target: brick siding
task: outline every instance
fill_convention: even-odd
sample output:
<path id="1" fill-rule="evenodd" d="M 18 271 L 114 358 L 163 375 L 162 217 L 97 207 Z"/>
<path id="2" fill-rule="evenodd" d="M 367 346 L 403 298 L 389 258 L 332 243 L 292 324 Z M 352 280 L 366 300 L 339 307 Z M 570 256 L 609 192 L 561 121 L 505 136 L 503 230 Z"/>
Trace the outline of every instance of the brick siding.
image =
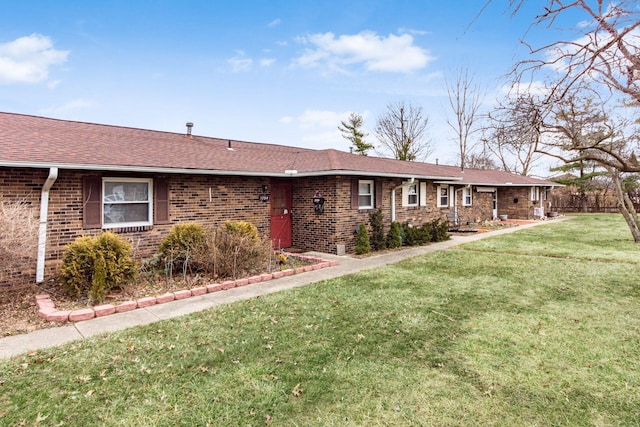
<path id="1" fill-rule="evenodd" d="M 268 238 L 270 231 L 270 203 L 258 199 L 271 184 L 270 178 L 175 174 L 158 175 L 103 173 L 80 171 L 60 170 L 58 178 L 50 191 L 47 248 L 45 259 L 45 278 L 51 278 L 63 256 L 64 247 L 80 236 L 96 235 L 103 231 L 99 228 L 83 229 L 83 177 L 92 176 L 165 179 L 169 186 L 169 224 L 111 229 L 131 242 L 137 259 L 149 257 L 156 253 L 160 243 L 174 224 L 185 222 L 197 222 L 207 227 L 217 227 L 227 220 L 244 220 L 254 224 L 262 236 Z M 391 191 L 402 184 L 402 179 L 366 177 L 334 176 L 293 179 L 292 206 L 292 246 L 305 251 L 312 250 L 335 254 L 339 245 L 344 245 L 348 254 L 355 250 L 355 231 L 360 223 L 369 224 L 369 215 L 373 209 L 355 209 L 351 207 L 352 179 L 370 179 L 382 186 L 381 203 L 385 233 L 389 229 L 391 221 Z M 47 169 L 26 169 L 0 168 L 0 198 L 12 201 L 23 201 L 31 205 L 39 212 L 41 189 L 48 175 Z M 444 219 L 454 208 L 437 208 L 437 185 L 426 182 L 426 206 L 402 207 L 402 189 L 396 189 L 396 221 L 420 225 L 438 218 Z M 533 218 L 533 205 L 528 187 L 499 189 L 499 214 L 507 214 L 512 218 Z M 492 218 L 492 193 L 479 193 L 473 190 L 473 206 L 462 206 L 462 192 L 453 192 L 457 197 L 458 214 L 461 222 L 477 222 Z M 324 212 L 316 213 L 312 199 L 317 196 L 325 198 Z M 35 265 L 24 265 L 21 271 L 12 271 L 9 275 L 26 274 L 35 276 Z"/>

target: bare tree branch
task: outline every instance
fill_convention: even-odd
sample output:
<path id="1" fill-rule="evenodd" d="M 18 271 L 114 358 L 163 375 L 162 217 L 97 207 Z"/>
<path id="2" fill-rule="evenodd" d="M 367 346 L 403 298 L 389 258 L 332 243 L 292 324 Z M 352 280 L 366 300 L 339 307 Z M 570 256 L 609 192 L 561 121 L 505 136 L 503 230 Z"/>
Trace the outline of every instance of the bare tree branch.
<path id="1" fill-rule="evenodd" d="M 385 155 L 390 153 L 394 158 L 409 161 L 423 161 L 432 153 L 433 149 L 426 133 L 429 123 L 428 117 L 423 117 L 422 108 L 415 106 L 411 103 L 407 104 L 403 101 L 397 103 L 388 105 L 386 114 L 379 116 L 374 132 L 381 145 L 381 150 L 377 150 L 380 154 Z"/>

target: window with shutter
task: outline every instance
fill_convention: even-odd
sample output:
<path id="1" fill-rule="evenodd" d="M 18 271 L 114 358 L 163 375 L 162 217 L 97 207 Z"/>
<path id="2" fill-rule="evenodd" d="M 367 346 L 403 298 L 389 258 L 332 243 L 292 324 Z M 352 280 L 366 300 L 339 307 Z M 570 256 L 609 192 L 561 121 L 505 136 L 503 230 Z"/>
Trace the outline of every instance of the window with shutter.
<path id="1" fill-rule="evenodd" d="M 102 228 L 101 211 L 101 177 L 87 176 L 83 178 L 83 229 Z"/>
<path id="2" fill-rule="evenodd" d="M 169 210 L 169 188 L 168 181 L 164 179 L 154 179 L 154 204 L 155 224 L 166 224 L 170 223 Z"/>
<path id="3" fill-rule="evenodd" d="M 152 225 L 153 212 L 152 197 L 152 179 L 126 178 L 103 178 L 102 185 L 102 216 L 103 228 L 109 228 Z"/>

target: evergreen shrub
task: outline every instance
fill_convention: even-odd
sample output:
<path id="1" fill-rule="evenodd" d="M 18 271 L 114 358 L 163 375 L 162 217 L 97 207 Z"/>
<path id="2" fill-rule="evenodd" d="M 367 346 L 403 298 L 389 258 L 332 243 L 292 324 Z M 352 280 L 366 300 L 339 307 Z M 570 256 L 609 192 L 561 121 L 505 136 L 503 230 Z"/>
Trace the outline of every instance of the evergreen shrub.
<path id="1" fill-rule="evenodd" d="M 381 250 L 386 248 L 386 244 L 383 226 L 383 215 L 381 209 L 378 209 L 373 212 L 369 214 L 369 218 L 371 227 L 370 243 L 373 250 Z"/>
<path id="2" fill-rule="evenodd" d="M 389 248 L 398 248 L 402 246 L 403 239 L 402 236 L 402 227 L 399 222 L 394 221 L 392 223 L 386 239 L 386 246 Z"/>
<path id="3" fill-rule="evenodd" d="M 178 272 L 185 274 L 189 271 L 195 271 L 199 270 L 203 267 L 196 262 L 195 263 L 193 255 L 195 251 L 199 251 L 205 243 L 205 229 L 201 224 L 195 223 L 183 223 L 174 225 L 169 234 L 163 240 L 160 246 L 159 251 L 160 258 L 164 264 L 167 273 Z"/>
<path id="4" fill-rule="evenodd" d="M 356 236 L 355 253 L 359 255 L 369 253 L 371 250 L 369 235 L 367 228 L 365 224 L 360 224 L 358 228 Z"/>
<path id="5" fill-rule="evenodd" d="M 81 237 L 72 243 L 66 246 L 62 264 L 59 270 L 59 278 L 63 287 L 68 294 L 75 298 L 89 297 L 93 303 L 98 303 L 103 301 L 107 292 L 117 287 L 121 287 L 132 281 L 136 275 L 136 267 L 132 255 L 132 247 L 130 243 L 113 233 L 105 232 L 96 237 Z"/>

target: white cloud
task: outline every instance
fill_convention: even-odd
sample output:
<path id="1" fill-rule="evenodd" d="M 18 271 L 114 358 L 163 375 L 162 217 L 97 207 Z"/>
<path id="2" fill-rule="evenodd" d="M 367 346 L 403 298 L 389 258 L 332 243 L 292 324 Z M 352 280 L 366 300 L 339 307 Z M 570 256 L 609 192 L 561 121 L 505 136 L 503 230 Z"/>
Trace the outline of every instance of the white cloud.
<path id="1" fill-rule="evenodd" d="M 272 58 L 264 58 L 260 60 L 259 63 L 261 67 L 267 67 L 275 63 L 276 59 Z"/>
<path id="2" fill-rule="evenodd" d="M 387 37 L 382 37 L 371 31 L 364 31 L 358 34 L 337 36 L 332 33 L 314 34 L 297 38 L 297 42 L 313 46 L 304 50 L 302 55 L 294 60 L 294 64 L 306 68 L 325 67 L 332 72 L 347 73 L 349 67 L 355 65 L 362 65 L 368 71 L 407 73 L 424 68 L 434 59 L 427 50 L 415 45 L 413 36 L 409 34 L 395 35 L 391 34 Z"/>
<path id="3" fill-rule="evenodd" d="M 69 51 L 57 50 L 53 48 L 53 43 L 49 37 L 37 34 L 32 34 L 7 43 L 0 43 L 0 84 L 21 83 L 38 83 L 48 80 L 50 67 L 64 63 L 67 59 Z"/>
<path id="4" fill-rule="evenodd" d="M 342 121 L 346 121 L 352 112 L 338 112 L 334 111 L 307 109 L 297 116 L 284 116 L 278 121 L 291 127 L 296 136 L 296 141 L 304 143 L 304 147 L 317 149 L 334 148 L 345 151 L 349 149 L 349 142 L 345 140 L 341 132 L 338 127 Z M 359 114 L 366 120 L 370 115 L 369 110 Z M 366 134 L 370 134 L 367 129 L 363 128 Z"/>
<path id="5" fill-rule="evenodd" d="M 340 113 L 331 111 L 313 110 L 306 110 L 296 119 L 299 125 L 303 129 L 337 127 L 344 118 L 344 117 L 348 116 L 348 113 Z"/>
<path id="6" fill-rule="evenodd" d="M 268 27 L 271 28 L 278 26 L 280 23 L 281 25 L 281 19 L 279 18 L 277 18 L 267 24 Z"/>
<path id="7" fill-rule="evenodd" d="M 398 33 L 403 34 L 405 33 L 413 35 L 420 35 L 420 36 L 429 34 L 428 33 L 428 32 L 423 30 L 419 30 L 403 27 L 398 28 Z"/>
<path id="8" fill-rule="evenodd" d="M 242 51 L 237 51 L 236 56 L 228 59 L 227 62 L 231 65 L 234 72 L 246 72 L 250 70 L 254 61 L 250 58 Z"/>
<path id="9" fill-rule="evenodd" d="M 286 116 L 280 119 L 280 122 L 287 124 L 297 123 L 300 129 L 320 129 L 337 128 L 341 121 L 347 120 L 352 111 L 341 112 L 322 110 L 307 109 L 296 117 Z M 369 111 L 359 113 L 365 120 L 370 115 Z"/>
<path id="10" fill-rule="evenodd" d="M 43 109 L 41 110 L 42 114 L 57 116 L 66 115 L 75 111 L 92 107 L 93 105 L 92 103 L 82 98 L 78 98 L 70 101 L 64 104 L 54 107 Z"/>

